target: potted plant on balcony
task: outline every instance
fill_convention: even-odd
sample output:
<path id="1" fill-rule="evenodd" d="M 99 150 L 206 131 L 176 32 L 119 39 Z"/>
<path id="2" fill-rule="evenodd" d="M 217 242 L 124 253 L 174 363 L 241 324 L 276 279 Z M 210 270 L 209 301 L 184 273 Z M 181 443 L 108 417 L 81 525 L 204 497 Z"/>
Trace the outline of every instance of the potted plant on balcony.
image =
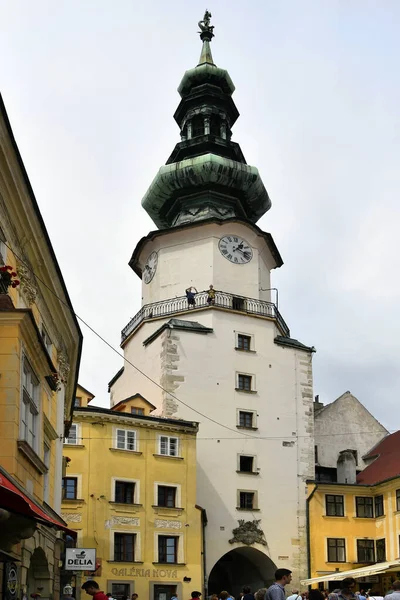
<path id="1" fill-rule="evenodd" d="M 61 391 L 61 383 L 65 384 L 67 382 L 56 372 L 55 372 L 48 376 L 44 376 L 49 385 L 52 390 L 53 391 L 58 392 L 56 391 Z"/>
<path id="2" fill-rule="evenodd" d="M 15 288 L 21 283 L 17 278 L 17 273 L 14 271 L 12 266 L 8 265 L 0 266 L 0 293 L 6 294 L 9 287 Z"/>

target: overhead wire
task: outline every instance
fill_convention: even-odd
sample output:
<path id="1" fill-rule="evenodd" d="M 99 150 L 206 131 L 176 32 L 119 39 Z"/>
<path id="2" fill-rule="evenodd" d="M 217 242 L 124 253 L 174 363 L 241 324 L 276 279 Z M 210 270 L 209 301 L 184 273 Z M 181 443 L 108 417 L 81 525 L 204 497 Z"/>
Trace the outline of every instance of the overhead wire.
<path id="1" fill-rule="evenodd" d="M 185 407 L 215 424 L 227 430 L 237 434 L 236 430 L 216 420 L 188 404 L 166 389 L 128 359 L 89 324 L 86 320 L 81 317 L 49 286 L 46 283 L 32 268 L 29 264 L 24 261 L 6 241 L 0 238 L 0 240 L 14 255 L 33 275 L 40 282 L 80 321 L 98 338 L 122 359 L 153 384 Z M 262 440 L 268 440 L 281 439 L 285 440 L 292 439 L 309 438 L 309 435 L 302 436 L 297 434 L 284 436 L 258 436 L 244 433 L 234 438 L 210 437 L 196 437 L 197 440 L 243 440 L 247 439 Z M 372 431 L 341 433 L 330 433 L 328 437 L 343 435 L 364 435 L 382 432 L 377 430 L 376 432 Z M 398 430 L 393 430 L 388 433 L 393 433 Z M 94 439 L 92 438 L 80 438 L 83 439 Z"/>
<path id="2" fill-rule="evenodd" d="M 191 410 L 198 415 L 227 430 L 237 433 L 235 429 L 223 424 L 204 413 L 191 406 L 172 393 L 165 389 L 162 385 L 158 383 L 128 359 L 81 317 L 48 285 L 37 274 L 27 262 L 23 260 L 5 240 L 0 239 L 0 240 L 14 255 L 34 276 L 44 286 L 80 321 L 96 336 L 114 352 L 127 363 L 148 380 L 179 403 Z M 256 436 L 248 434 L 243 434 L 248 438 L 258 439 Z"/>

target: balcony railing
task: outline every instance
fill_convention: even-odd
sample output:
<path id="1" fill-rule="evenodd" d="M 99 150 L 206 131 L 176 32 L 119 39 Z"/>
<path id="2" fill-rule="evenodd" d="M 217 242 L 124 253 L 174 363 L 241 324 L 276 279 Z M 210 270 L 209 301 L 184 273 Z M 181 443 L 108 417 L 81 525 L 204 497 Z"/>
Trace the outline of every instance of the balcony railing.
<path id="1" fill-rule="evenodd" d="M 219 291 L 215 292 L 215 301 L 213 306 L 229 310 L 271 318 L 275 320 L 282 334 L 286 337 L 290 337 L 290 330 L 278 310 L 274 303 L 257 299 L 249 298 Z M 188 311 L 188 304 L 186 296 L 183 296 L 145 305 L 141 309 L 130 321 L 121 332 L 121 343 L 123 343 L 132 332 L 145 320 L 149 320 L 155 318 L 165 317 L 186 311 Z M 195 308 L 204 308 L 210 306 L 207 302 L 208 295 L 207 292 L 198 292 L 195 297 L 196 303 Z"/>

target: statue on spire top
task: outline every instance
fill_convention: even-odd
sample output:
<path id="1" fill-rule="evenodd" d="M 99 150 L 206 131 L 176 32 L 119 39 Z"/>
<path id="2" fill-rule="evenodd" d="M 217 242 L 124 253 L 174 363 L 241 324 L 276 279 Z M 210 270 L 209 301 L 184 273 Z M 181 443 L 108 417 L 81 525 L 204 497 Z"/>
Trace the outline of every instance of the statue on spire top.
<path id="1" fill-rule="evenodd" d="M 198 25 L 201 31 L 199 35 L 203 38 L 202 36 L 211 38 L 214 34 L 213 35 L 214 26 L 210 26 L 210 20 L 212 16 L 212 14 L 206 9 L 205 13 L 204 14 L 203 20 L 199 21 Z"/>

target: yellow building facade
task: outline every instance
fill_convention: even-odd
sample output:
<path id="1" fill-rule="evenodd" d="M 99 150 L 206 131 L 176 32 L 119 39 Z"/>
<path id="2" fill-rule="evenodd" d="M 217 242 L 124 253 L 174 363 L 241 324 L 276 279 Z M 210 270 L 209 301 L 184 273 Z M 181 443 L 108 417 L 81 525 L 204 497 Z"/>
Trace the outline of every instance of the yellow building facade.
<path id="1" fill-rule="evenodd" d="M 97 571 L 84 576 L 93 576 L 105 593 L 110 592 L 114 598 L 130 597 L 135 591 L 142 598 L 168 600 L 176 594 L 179 598 L 190 597 L 191 590 L 203 590 L 203 529 L 205 518 L 204 511 L 196 505 L 196 445 L 197 423 L 149 416 L 155 406 L 137 394 L 121 402 L 111 410 L 87 405 L 93 397 L 78 386 L 74 420 L 69 437 L 64 445 L 64 454 L 68 467 L 63 482 L 62 514 L 69 526 L 77 531 L 79 548 L 96 548 Z M 76 576 L 71 581 L 79 598 L 82 577 Z"/>
<path id="2" fill-rule="evenodd" d="M 329 581 L 329 574 L 337 575 L 337 571 L 348 571 L 379 563 L 397 561 L 400 555 L 400 477 L 395 477 L 374 485 L 327 483 L 309 483 L 308 511 L 310 574 L 311 578 L 325 577 L 326 581 L 321 583 L 321 587 L 333 589 L 341 586 L 336 580 Z M 400 577 L 400 566 L 387 572 L 357 579 L 359 589 L 378 589 L 383 593 L 390 589 L 392 581 Z"/>
<path id="3" fill-rule="evenodd" d="M 59 557 L 62 551 L 63 535 L 66 525 L 60 517 L 63 455 L 63 438 L 71 420 L 81 351 L 82 337 L 56 258 L 13 135 L 3 102 L 0 95 L 0 520 L 1 524 L 0 547 L 0 598 L 27 597 L 36 594 L 56 600 L 60 595 Z"/>

